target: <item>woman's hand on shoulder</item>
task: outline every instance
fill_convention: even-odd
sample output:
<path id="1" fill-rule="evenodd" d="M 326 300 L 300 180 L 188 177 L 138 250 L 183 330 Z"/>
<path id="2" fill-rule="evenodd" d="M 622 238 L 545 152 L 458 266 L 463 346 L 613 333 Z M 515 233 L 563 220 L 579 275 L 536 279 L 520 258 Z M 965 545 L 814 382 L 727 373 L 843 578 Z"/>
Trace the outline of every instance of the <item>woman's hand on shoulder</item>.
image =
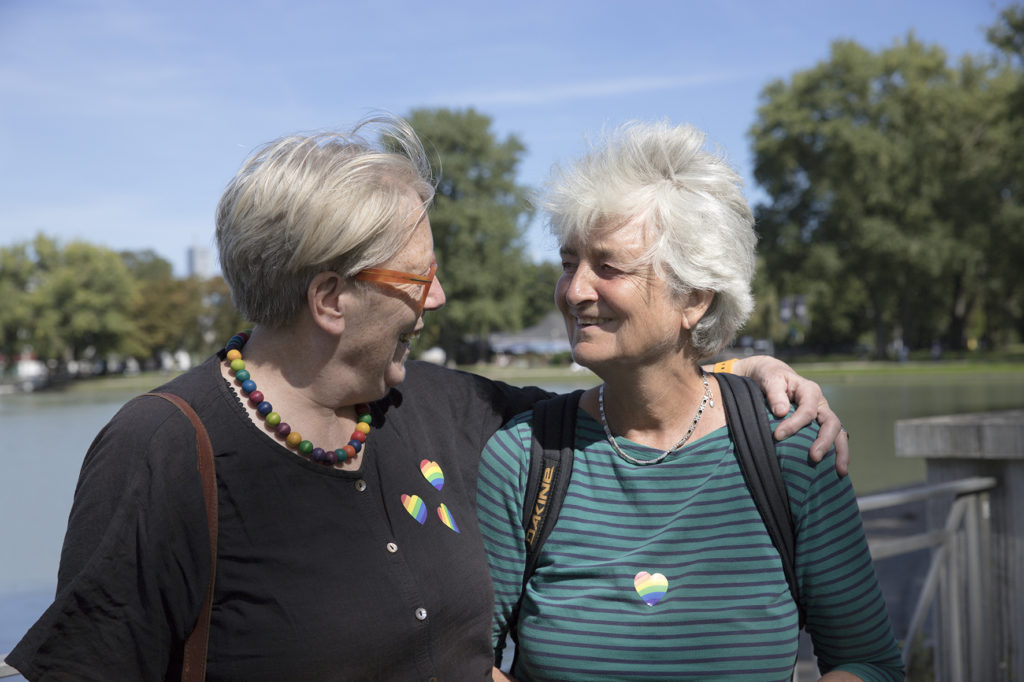
<path id="1" fill-rule="evenodd" d="M 811 460 L 819 462 L 833 445 L 836 451 L 836 470 L 839 475 L 844 476 L 848 473 L 849 459 L 849 435 L 843 429 L 839 418 L 831 409 L 818 384 L 799 375 L 786 363 L 767 355 L 755 355 L 736 360 L 732 367 L 734 373 L 747 376 L 755 380 L 765 394 L 773 412 L 778 417 L 784 417 L 789 411 L 791 403 L 796 405 L 795 412 L 780 423 L 774 433 L 776 440 L 783 440 L 814 420 L 819 424 L 819 433 L 809 452 Z"/>
<path id="2" fill-rule="evenodd" d="M 496 667 L 492 667 L 492 679 L 496 682 L 516 682 L 515 678 L 502 671 Z"/>

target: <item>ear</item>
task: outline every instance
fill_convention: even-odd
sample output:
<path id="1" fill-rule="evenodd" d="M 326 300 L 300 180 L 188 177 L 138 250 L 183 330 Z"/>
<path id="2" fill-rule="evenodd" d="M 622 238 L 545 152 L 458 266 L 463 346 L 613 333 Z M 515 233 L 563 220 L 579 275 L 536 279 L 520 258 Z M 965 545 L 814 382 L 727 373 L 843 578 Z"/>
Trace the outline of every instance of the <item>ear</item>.
<path id="1" fill-rule="evenodd" d="M 319 327 L 332 334 L 340 335 L 344 329 L 345 323 L 345 307 L 346 299 L 345 294 L 350 292 L 351 284 L 335 272 L 325 271 L 314 276 L 307 289 L 307 305 L 314 321 Z"/>
<path id="2" fill-rule="evenodd" d="M 702 318 L 712 303 L 714 296 L 714 292 L 705 290 L 694 290 L 687 297 L 682 310 L 681 323 L 682 328 L 690 332 Z"/>

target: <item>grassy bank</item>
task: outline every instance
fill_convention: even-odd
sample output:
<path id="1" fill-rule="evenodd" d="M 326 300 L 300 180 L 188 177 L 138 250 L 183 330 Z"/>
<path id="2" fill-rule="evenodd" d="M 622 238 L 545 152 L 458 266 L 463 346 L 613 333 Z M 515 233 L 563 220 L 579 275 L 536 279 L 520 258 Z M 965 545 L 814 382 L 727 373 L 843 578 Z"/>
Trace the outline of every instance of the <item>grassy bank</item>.
<path id="1" fill-rule="evenodd" d="M 793 363 L 793 367 L 802 375 L 824 385 L 909 385 L 938 383 L 945 377 L 959 381 L 997 382 L 1001 383 L 1024 382 L 1024 362 L 955 360 L 951 361 L 928 361 L 897 363 L 856 361 Z M 569 366 L 503 367 L 485 364 L 477 364 L 458 368 L 515 385 L 551 385 L 584 387 L 596 385 L 600 380 L 587 369 L 573 371 Z M 118 375 L 93 377 L 77 380 L 55 390 L 66 392 L 145 391 L 172 379 L 178 373 L 158 372 L 145 372 L 134 375 Z"/>
<path id="2" fill-rule="evenodd" d="M 823 384 L 841 384 L 904 385 L 922 383 L 933 383 L 945 376 L 958 381 L 967 380 L 1010 382 L 1024 382 L 1024 362 L 959 360 L 955 361 L 928 361 L 903 363 L 859 361 L 798 363 L 792 365 L 801 375 Z M 600 380 L 588 370 L 576 372 L 565 366 L 507 367 L 480 364 L 461 368 L 495 379 L 518 385 L 565 383 L 594 386 Z"/>
<path id="3" fill-rule="evenodd" d="M 91 393 L 98 392 L 144 392 L 163 384 L 181 373 L 177 371 L 171 372 L 154 371 L 132 374 L 95 376 L 78 379 L 56 387 L 52 390 L 74 393 L 85 392 Z"/>

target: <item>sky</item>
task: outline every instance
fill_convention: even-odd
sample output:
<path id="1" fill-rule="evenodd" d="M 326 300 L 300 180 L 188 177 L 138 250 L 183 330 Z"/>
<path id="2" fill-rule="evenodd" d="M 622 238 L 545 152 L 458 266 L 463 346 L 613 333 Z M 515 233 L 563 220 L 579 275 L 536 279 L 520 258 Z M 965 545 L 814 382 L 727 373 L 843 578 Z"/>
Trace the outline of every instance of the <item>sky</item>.
<path id="1" fill-rule="evenodd" d="M 373 111 L 401 114 L 420 107 L 472 108 L 491 117 L 498 138 L 514 135 L 527 147 L 518 172 L 521 184 L 539 187 L 554 163 L 579 155 L 599 132 L 631 120 L 668 120 L 702 127 L 746 181 L 748 197 L 757 200 L 747 133 L 755 122 L 759 94 L 766 85 L 827 60 L 832 41 L 848 38 L 871 50 L 885 49 L 913 32 L 918 40 L 943 47 L 952 60 L 989 51 L 984 33 L 1011 0 L 567 0 L 407 2 L 284 0 L 140 2 L 129 0 L 0 0 L 0 247 L 27 241 L 41 233 L 65 243 L 79 239 L 118 250 L 154 250 L 185 276 L 188 247 L 213 248 L 213 213 L 221 192 L 249 152 L 261 144 L 290 132 L 347 127 Z M 526 231 L 527 248 L 534 259 L 555 258 L 554 245 L 539 219 Z"/>

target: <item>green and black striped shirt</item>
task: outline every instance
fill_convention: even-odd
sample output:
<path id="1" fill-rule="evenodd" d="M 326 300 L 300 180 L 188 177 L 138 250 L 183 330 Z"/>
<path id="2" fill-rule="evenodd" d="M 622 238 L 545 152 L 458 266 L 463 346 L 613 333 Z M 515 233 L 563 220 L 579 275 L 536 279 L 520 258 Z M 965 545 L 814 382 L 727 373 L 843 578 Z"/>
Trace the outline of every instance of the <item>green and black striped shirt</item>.
<path id="1" fill-rule="evenodd" d="M 639 466 L 616 456 L 598 423 L 580 409 L 577 422 L 575 459 L 570 486 L 555 529 L 543 547 L 536 570 L 526 589 L 518 625 L 519 657 L 515 674 L 520 680 L 701 679 L 790 680 L 797 653 L 797 615 L 778 556 L 744 483 L 727 429 L 721 428 L 674 453 L 656 466 Z M 813 424 L 777 446 L 797 530 L 797 574 L 816 653 L 823 670 L 843 669 L 869 680 L 903 680 L 901 660 L 867 547 L 851 482 L 836 475 L 833 453 L 815 467 L 806 454 L 818 431 Z M 494 645 L 502 647 L 501 634 L 520 595 L 525 557 L 522 511 L 531 441 L 530 412 L 505 425 L 487 444 L 482 458 L 478 491 L 478 512 L 495 589 Z M 655 458 L 660 452 L 619 437 L 618 445 L 638 460 Z"/>

